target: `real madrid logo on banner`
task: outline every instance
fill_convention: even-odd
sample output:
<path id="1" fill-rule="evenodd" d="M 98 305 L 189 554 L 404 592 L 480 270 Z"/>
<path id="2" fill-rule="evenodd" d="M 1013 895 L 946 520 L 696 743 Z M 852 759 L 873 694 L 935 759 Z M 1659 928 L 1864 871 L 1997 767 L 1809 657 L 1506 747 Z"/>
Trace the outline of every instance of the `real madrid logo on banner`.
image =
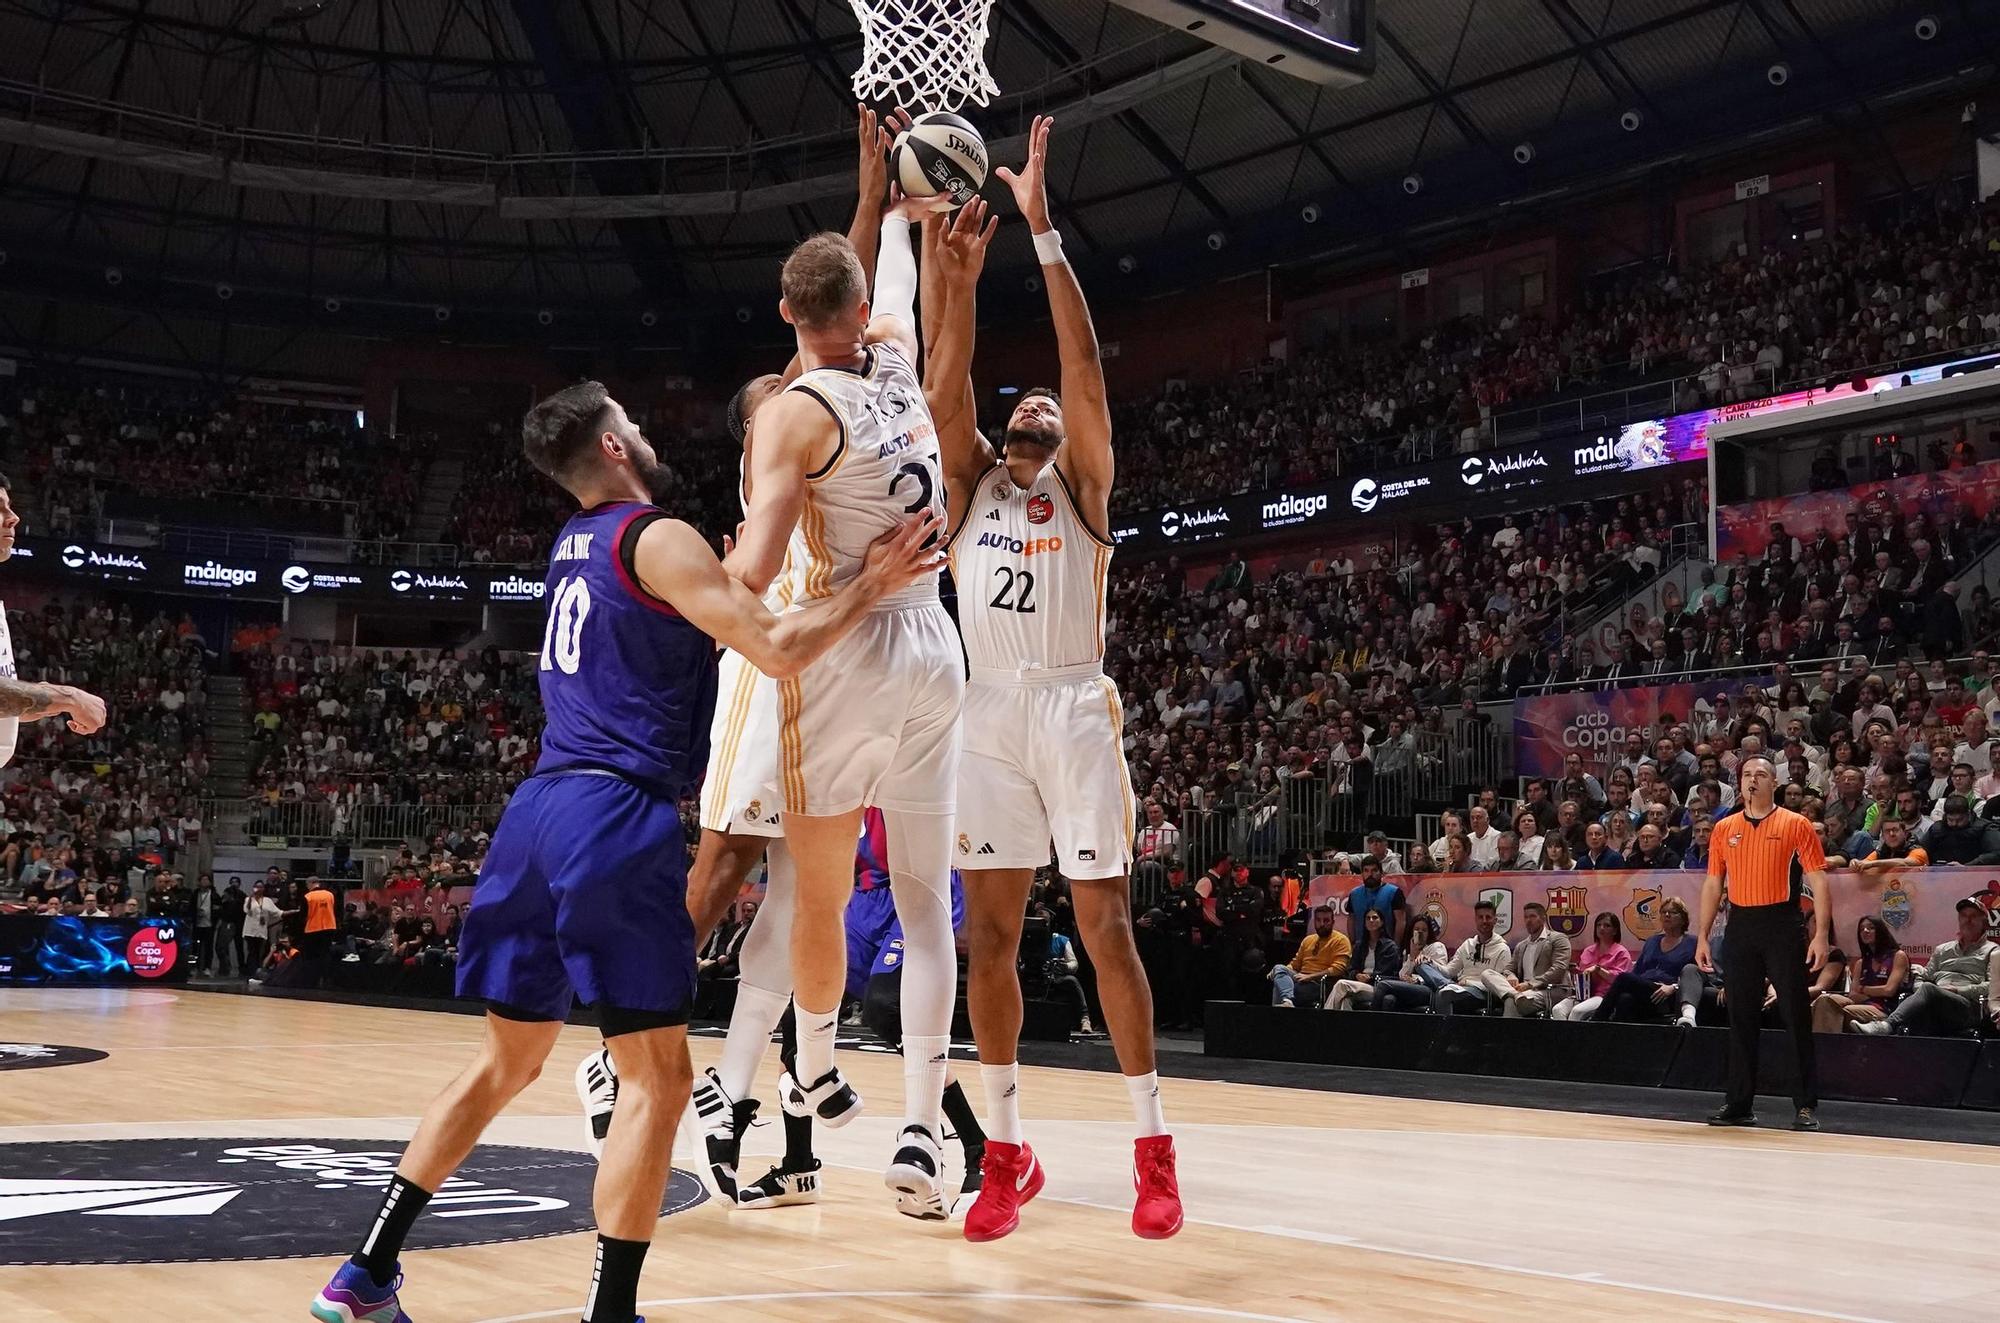
<path id="1" fill-rule="evenodd" d="M 1448 930 L 1449 911 L 1444 902 L 1444 893 L 1434 889 L 1426 895 L 1422 912 L 1432 920 L 1435 930 L 1435 935 L 1440 941 Z"/>
<path id="2" fill-rule="evenodd" d="M 1575 886 L 1562 886 L 1547 888 L 1547 916 L 1550 926 L 1567 937 L 1576 938 L 1584 933 L 1589 921 L 1587 888 Z"/>
<path id="3" fill-rule="evenodd" d="M 1887 884 L 1882 891 L 1879 902 L 1879 909 L 1884 922 L 1893 930 L 1901 931 L 1912 919 L 1913 904 L 1911 896 L 1898 879 Z"/>

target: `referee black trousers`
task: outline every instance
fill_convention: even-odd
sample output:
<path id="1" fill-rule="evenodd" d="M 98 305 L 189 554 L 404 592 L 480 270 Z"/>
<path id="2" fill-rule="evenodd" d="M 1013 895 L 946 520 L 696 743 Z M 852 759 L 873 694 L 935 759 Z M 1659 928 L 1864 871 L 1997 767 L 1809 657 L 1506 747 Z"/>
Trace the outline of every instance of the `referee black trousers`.
<path id="1" fill-rule="evenodd" d="M 1730 1040 L 1726 1109 L 1733 1113 L 1751 1113 L 1755 1098 L 1764 991 L 1767 978 L 1776 991 L 1777 1008 L 1795 1055 L 1794 1105 L 1804 1109 L 1818 1106 L 1815 1050 L 1809 1015 L 1806 918 L 1796 903 L 1732 907 L 1725 933 L 1723 985 L 1726 996 Z"/>

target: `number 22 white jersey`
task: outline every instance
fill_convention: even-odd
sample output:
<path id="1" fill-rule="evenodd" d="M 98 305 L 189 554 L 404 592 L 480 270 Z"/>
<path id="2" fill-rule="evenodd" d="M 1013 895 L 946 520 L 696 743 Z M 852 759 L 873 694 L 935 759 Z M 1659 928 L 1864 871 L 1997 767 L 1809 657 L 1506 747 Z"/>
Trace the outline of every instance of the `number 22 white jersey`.
<path id="1" fill-rule="evenodd" d="M 806 498 L 790 544 L 784 597 L 795 606 L 826 598 L 859 573 L 871 543 L 912 514 L 929 509 L 944 517 L 945 495 L 936 430 L 915 370 L 896 345 L 881 343 L 868 346 L 862 369 L 820 368 L 804 373 L 786 389 L 813 397 L 840 426 L 840 450 L 819 472 L 808 475 Z M 937 597 L 937 579 L 933 577 L 885 601 L 885 606 Z"/>
<path id="2" fill-rule="evenodd" d="M 1003 466 L 994 465 L 977 481 L 961 527 L 955 532 L 949 550 L 959 605 L 959 622 L 969 661 L 976 671 L 1047 671 L 1102 662 L 1107 578 L 1113 548 L 1089 529 L 1064 478 L 1052 461 L 1029 487 L 1016 487 Z"/>

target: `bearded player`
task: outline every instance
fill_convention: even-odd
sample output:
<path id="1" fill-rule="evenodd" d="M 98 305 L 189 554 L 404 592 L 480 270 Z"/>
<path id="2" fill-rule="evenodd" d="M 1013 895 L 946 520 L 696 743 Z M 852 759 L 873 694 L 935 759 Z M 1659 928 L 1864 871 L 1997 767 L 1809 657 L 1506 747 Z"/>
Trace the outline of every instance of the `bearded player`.
<path id="1" fill-rule="evenodd" d="M 958 787 L 957 846 L 968 906 L 970 1011 L 988 1104 L 986 1162 L 982 1190 L 965 1223 L 968 1240 L 997 1240 L 1018 1226 L 1019 1207 L 1043 1188 L 1043 1170 L 1022 1136 L 1017 1051 L 1023 1012 L 1016 962 L 1033 872 L 1051 859 L 1072 884 L 1079 934 L 1095 965 L 1106 1020 L 1136 1114 L 1134 1233 L 1147 1238 L 1169 1238 L 1183 1225 L 1173 1142 L 1166 1132 L 1155 1065 L 1150 990 L 1134 943 L 1128 884 L 1135 805 L 1123 752 L 1121 696 L 1103 671 L 1106 578 L 1112 553 L 1108 515 L 1114 474 L 1110 419 L 1096 338 L 1087 303 L 1049 218 L 1045 161 L 1052 120 L 1037 118 L 1023 171 L 999 170 L 1029 222 L 1049 297 L 1061 363 L 1062 392 L 1030 390 L 1014 409 L 999 456 L 963 415 L 941 438 L 953 532 L 949 547 L 971 677 L 964 704 L 964 753 Z M 935 246 L 947 291 L 947 341 L 969 333 L 970 305 L 989 238 L 954 225 Z"/>

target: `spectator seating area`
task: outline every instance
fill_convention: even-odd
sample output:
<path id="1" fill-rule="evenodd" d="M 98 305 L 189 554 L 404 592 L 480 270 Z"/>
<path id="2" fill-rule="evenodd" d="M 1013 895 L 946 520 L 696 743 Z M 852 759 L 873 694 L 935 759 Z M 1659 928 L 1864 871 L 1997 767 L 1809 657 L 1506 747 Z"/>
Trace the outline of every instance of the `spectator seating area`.
<path id="1" fill-rule="evenodd" d="M 200 806 L 208 765 L 205 675 L 209 665 L 208 647 L 187 616 L 146 615 L 127 600 L 82 596 L 16 606 L 8 611 L 17 671 L 24 680 L 70 684 L 98 693 L 107 702 L 108 722 L 98 734 L 81 737 L 59 720 L 22 725 L 15 756 L 0 777 L 0 901 L 81 913 L 93 899 L 107 910 L 144 891 L 147 873 L 195 849 L 205 828 Z"/>
<path id="2" fill-rule="evenodd" d="M 1290 843 L 1318 850 L 1372 826 L 1406 837 L 1417 804 L 1463 803 L 1464 790 L 1503 775 L 1505 731 L 1495 731 L 1476 703 L 1504 698 L 1534 680 L 1552 639 L 1654 575 L 1673 528 L 1701 517 L 1707 493 L 1691 481 L 1650 503 L 1629 499 L 1440 526 L 1409 542 L 1392 563 L 1356 563 L 1347 552 L 1294 557 L 1259 581 L 1239 557 L 1197 586 L 1176 559 L 1113 570 L 1107 667 L 1125 695 L 1125 738 L 1135 788 L 1145 802 L 1141 850 L 1151 850 L 1163 825 L 1202 853 L 1224 844 L 1267 860 Z"/>
<path id="3" fill-rule="evenodd" d="M 545 561 L 553 538 L 575 508 L 560 488 L 532 469 L 515 446 L 503 438 L 495 441 L 503 453 L 467 470 L 445 538 L 461 546 L 473 560 L 498 563 L 536 563 Z M 738 457 L 726 440 L 684 443 L 669 435 L 651 436 L 661 462 L 673 478 L 664 503 L 715 540 L 734 531 L 741 517 L 738 489 Z"/>
<path id="4" fill-rule="evenodd" d="M 1563 395 L 1681 377 L 1686 409 L 1758 397 L 1794 381 L 1850 376 L 1856 370 L 1929 353 L 1967 349 L 2000 340 L 2000 203 L 1969 209 L 1942 207 L 1920 220 L 1838 230 L 1821 242 L 1781 246 L 1696 269 L 1647 265 L 1602 280 L 1560 321 L 1522 313 L 1456 320 L 1405 346 L 1308 352 L 1225 384 L 1175 388 L 1119 406 L 1120 499 L 1136 509 L 1321 479 L 1349 470 L 1410 462 L 1457 443 L 1470 450 L 1495 415 Z"/>
<path id="5" fill-rule="evenodd" d="M 260 637 L 234 658 L 245 677 L 255 748 L 248 787 L 252 834 L 367 841 L 430 838 L 437 829 L 490 828 L 508 794 L 533 768 L 542 718 L 533 658 L 489 648 L 463 657 L 454 650 L 371 650 L 275 642 Z"/>
<path id="6" fill-rule="evenodd" d="M 1904 660 L 1926 668 L 1926 680 L 1941 680 L 1943 663 L 2000 638 L 2000 611 L 1983 585 L 1967 589 L 1958 578 L 2000 539 L 2000 509 L 1982 515 L 1959 505 L 1905 520 L 1888 511 L 1856 524 L 1845 536 L 1775 537 L 1765 557 L 1703 571 L 1696 593 L 1686 599 L 1670 584 L 1658 611 L 1636 603 L 1612 655 L 1599 657 L 1588 642 L 1567 639 L 1541 656 L 1523 687 L 1542 691 L 1615 683 L 1669 683 L 1718 670 L 1764 668 L 1786 662 L 1802 680 L 1828 660 L 1842 666 L 1853 656 L 1887 667 Z"/>
<path id="7" fill-rule="evenodd" d="M 418 503 L 423 462 L 408 449 L 388 445 L 354 425 L 353 416 L 323 409 L 270 404 L 191 383 L 123 380 L 54 372 L 0 380 L 0 463 L 13 481 L 16 506 L 36 512 L 48 532 L 92 529 L 107 497 L 121 492 L 145 498 L 227 498 L 239 513 L 259 510 L 280 522 L 301 503 L 343 503 L 352 516 L 348 536 L 389 539 L 403 534 Z"/>

